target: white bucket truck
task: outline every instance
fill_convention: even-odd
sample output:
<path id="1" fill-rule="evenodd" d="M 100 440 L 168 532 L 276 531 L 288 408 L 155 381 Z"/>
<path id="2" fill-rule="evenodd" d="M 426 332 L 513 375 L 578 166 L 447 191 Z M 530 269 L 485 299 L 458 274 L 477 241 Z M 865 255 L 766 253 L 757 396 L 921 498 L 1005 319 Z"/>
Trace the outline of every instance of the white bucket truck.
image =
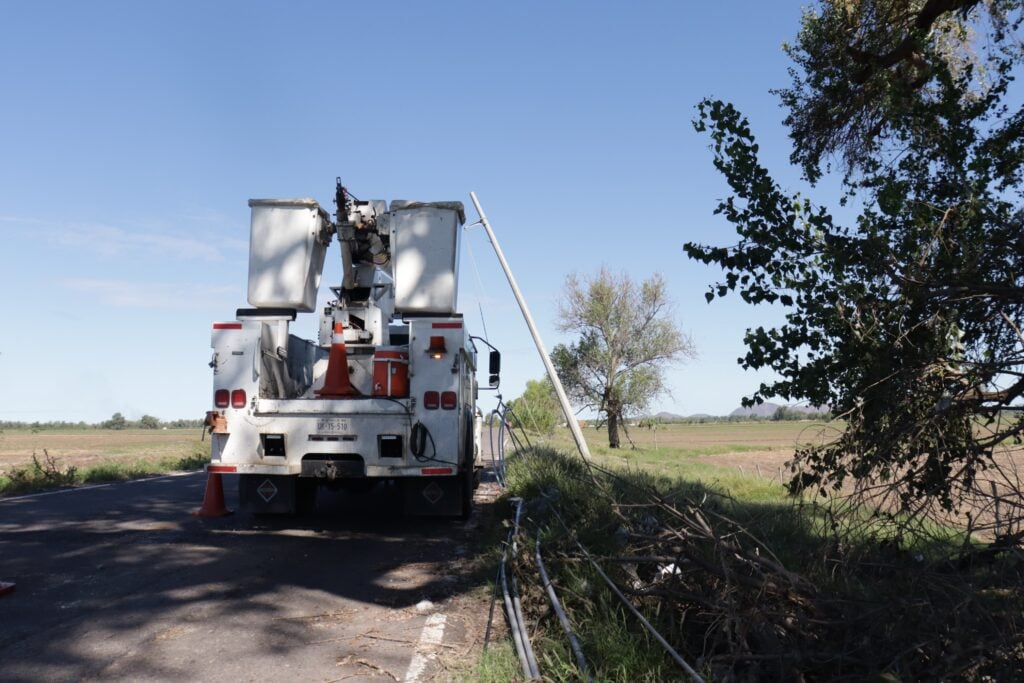
<path id="1" fill-rule="evenodd" d="M 466 216 L 460 202 L 357 201 L 337 182 L 335 221 L 312 199 L 252 199 L 247 308 L 238 310 L 235 320 L 212 324 L 213 410 L 206 415 L 212 442 L 210 473 L 238 473 L 241 508 L 260 513 L 292 513 L 312 510 L 319 487 L 363 489 L 386 480 L 401 486 L 407 514 L 468 516 L 480 462 L 477 369 L 477 350 L 456 307 L 460 232 Z M 312 342 L 289 333 L 298 312 L 314 312 L 326 251 L 335 236 L 340 246 L 344 282 L 331 289 L 335 297 L 320 312 L 319 338 Z M 489 384 L 496 387 L 501 357 L 492 349 L 489 360 Z"/>

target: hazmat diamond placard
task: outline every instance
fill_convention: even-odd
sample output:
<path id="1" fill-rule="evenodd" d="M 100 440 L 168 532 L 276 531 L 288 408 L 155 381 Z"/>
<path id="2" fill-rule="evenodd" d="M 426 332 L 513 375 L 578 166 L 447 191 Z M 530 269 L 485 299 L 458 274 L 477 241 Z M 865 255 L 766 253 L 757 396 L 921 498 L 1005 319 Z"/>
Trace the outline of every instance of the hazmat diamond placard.
<path id="1" fill-rule="evenodd" d="M 432 482 L 423 488 L 422 495 L 432 504 L 436 504 L 444 495 L 443 489 L 436 482 Z"/>
<path id="2" fill-rule="evenodd" d="M 266 479 L 257 489 L 257 493 L 263 498 L 264 502 L 269 503 L 271 499 L 275 496 L 278 491 L 278 489 L 270 479 Z"/>

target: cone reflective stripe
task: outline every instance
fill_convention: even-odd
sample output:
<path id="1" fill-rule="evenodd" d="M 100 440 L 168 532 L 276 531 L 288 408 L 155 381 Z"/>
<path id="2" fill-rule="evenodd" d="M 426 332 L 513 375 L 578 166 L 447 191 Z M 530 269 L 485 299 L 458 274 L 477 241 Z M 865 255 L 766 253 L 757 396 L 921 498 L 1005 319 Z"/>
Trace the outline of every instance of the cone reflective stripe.
<path id="1" fill-rule="evenodd" d="M 233 512 L 226 508 L 221 474 L 217 472 L 209 472 L 203 501 L 201 507 L 191 513 L 195 516 L 206 517 L 218 517 L 227 515 Z"/>
<path id="2" fill-rule="evenodd" d="M 0 596 L 5 595 L 14 591 L 16 586 L 16 583 L 0 581 Z"/>
<path id="3" fill-rule="evenodd" d="M 344 328 L 341 322 L 334 323 L 334 329 L 325 380 L 323 387 L 315 392 L 319 397 L 349 397 L 358 396 L 359 392 L 351 385 L 348 367 L 347 353 L 344 338 Z"/>

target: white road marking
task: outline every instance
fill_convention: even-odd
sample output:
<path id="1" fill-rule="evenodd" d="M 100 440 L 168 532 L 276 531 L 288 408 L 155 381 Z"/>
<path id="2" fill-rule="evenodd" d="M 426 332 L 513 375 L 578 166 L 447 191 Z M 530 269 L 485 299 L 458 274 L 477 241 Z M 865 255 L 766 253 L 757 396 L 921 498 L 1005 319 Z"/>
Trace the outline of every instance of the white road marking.
<path id="1" fill-rule="evenodd" d="M 108 487 L 113 485 L 112 483 L 104 484 L 84 486 L 62 489 L 38 493 L 7 497 L 0 499 L 0 503 L 47 496 L 54 495 L 76 491 L 95 489 Z"/>
<path id="2" fill-rule="evenodd" d="M 414 655 L 404 678 L 405 683 L 417 683 L 424 672 L 428 663 L 438 656 L 437 647 L 442 644 L 447 615 L 436 613 L 427 618 L 416 647 Z"/>
<path id="3" fill-rule="evenodd" d="M 162 479 L 197 475 L 206 473 L 202 471 L 188 471 L 186 472 L 177 472 L 148 478 L 127 480 L 123 482 L 112 482 L 114 483 L 129 484 L 149 482 Z"/>
<path id="4" fill-rule="evenodd" d="M 0 498 L 0 504 L 7 502 L 39 497 L 110 487 L 120 484 L 129 484 L 147 482 L 174 477 L 188 476 L 203 473 L 200 471 L 194 472 L 181 472 L 141 479 L 130 480 L 122 482 L 113 482 L 102 484 L 72 487 L 64 488 L 50 491 Z"/>

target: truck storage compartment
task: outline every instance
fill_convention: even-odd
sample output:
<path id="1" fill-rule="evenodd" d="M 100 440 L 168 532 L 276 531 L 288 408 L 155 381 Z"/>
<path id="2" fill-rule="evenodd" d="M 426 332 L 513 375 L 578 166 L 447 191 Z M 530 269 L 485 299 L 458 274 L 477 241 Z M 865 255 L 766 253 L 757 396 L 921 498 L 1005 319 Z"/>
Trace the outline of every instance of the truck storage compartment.
<path id="1" fill-rule="evenodd" d="M 373 362 L 373 395 L 400 398 L 408 397 L 409 393 L 408 368 L 409 362 L 409 354 L 407 350 L 394 347 L 378 347 L 374 353 Z"/>
<path id="2" fill-rule="evenodd" d="M 251 209 L 251 224 L 248 287 L 248 302 L 256 308 L 291 308 L 306 312 L 314 310 L 323 267 L 327 243 L 323 228 L 330 222 L 327 213 L 312 199 L 253 199 L 248 202 Z"/>
<path id="3" fill-rule="evenodd" d="M 464 220 L 464 211 L 461 202 L 439 202 L 431 203 L 400 201 L 391 202 L 391 243 L 395 285 L 395 311 L 400 313 L 441 314 L 449 315 L 456 311 L 460 227 Z"/>

